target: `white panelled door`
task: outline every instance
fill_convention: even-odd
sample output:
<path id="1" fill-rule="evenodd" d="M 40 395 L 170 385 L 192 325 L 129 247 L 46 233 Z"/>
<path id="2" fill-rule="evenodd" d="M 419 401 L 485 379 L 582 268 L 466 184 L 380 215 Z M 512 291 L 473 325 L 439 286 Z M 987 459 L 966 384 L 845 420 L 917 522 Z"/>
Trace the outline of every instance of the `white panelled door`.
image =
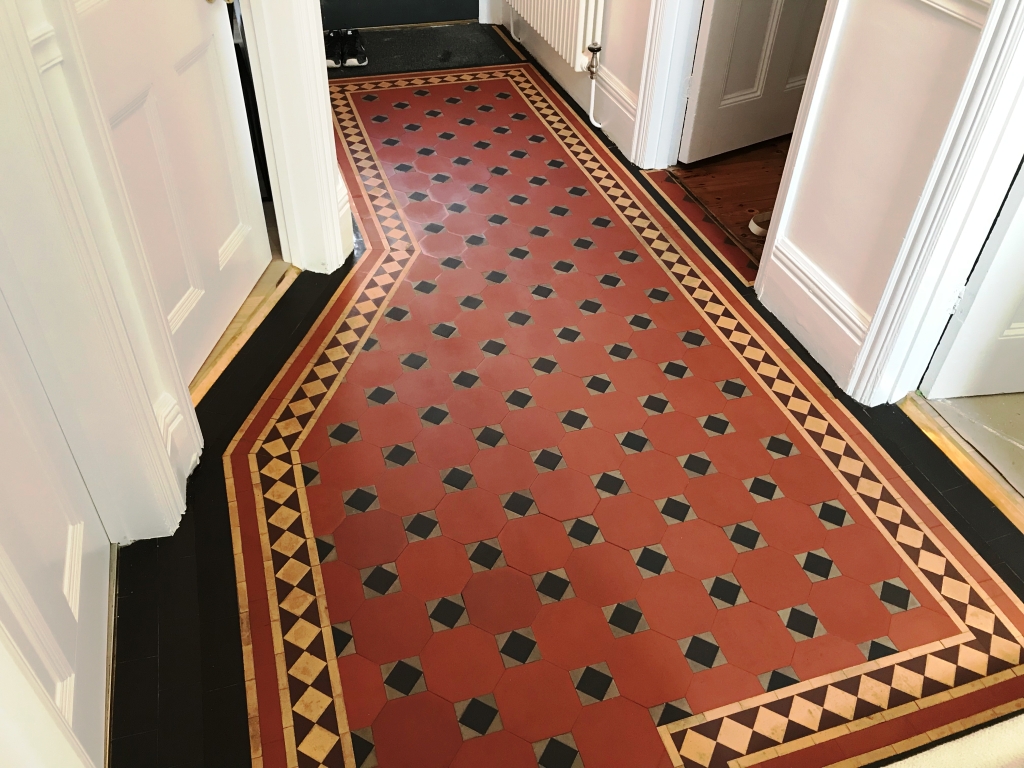
<path id="1" fill-rule="evenodd" d="M 195 375 L 271 258 L 236 62 L 225 3 L 200 0 L 145 2 L 138 0 L 75 3 L 81 14 L 78 24 L 87 61 L 112 137 L 116 159 L 161 306 L 169 322 L 180 368 L 187 381 Z"/>
<path id="2" fill-rule="evenodd" d="M 1019 173 L 1007 197 L 956 310 L 951 318 L 925 377 L 922 390 L 930 399 L 1024 392 L 1024 177 Z"/>
<path id="3" fill-rule="evenodd" d="M 0 630 L 6 632 L 63 721 L 96 767 L 103 766 L 104 755 L 108 598 L 110 544 L 4 297 L 0 294 L 0 424 L 3 428 L 0 444 L 0 466 L 4 467 L 4 491 L 0 511 Z M 0 748 L 0 764 L 7 764 Z"/>
<path id="4" fill-rule="evenodd" d="M 825 5 L 825 0 L 704 0 L 679 156 L 680 162 L 688 163 L 786 134 L 793 130 Z"/>

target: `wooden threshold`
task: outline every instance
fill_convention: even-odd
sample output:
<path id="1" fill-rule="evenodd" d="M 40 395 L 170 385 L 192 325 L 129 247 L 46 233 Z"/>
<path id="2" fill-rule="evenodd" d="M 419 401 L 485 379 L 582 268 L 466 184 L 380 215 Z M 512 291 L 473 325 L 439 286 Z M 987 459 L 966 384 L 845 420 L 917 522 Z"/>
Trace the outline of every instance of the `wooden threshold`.
<path id="1" fill-rule="evenodd" d="M 993 503 L 1017 528 L 1024 532 L 1024 499 L 999 471 L 994 467 L 934 409 L 927 400 L 915 392 L 904 398 L 899 404 L 900 408 Z"/>

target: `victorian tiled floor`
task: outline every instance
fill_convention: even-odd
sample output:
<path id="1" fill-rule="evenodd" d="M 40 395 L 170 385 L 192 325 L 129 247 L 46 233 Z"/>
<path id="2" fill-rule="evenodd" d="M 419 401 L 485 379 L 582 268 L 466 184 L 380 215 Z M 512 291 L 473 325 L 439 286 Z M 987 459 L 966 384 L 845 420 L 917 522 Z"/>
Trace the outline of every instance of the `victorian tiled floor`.
<path id="1" fill-rule="evenodd" d="M 993 718 L 1021 699 L 1021 604 L 841 405 L 829 394 L 702 254 L 712 238 L 692 242 L 529 64 L 332 83 L 343 166 L 369 248 L 224 454 L 234 534 L 253 757 L 263 766 L 507 766 L 651 768 L 737 764 L 827 765 L 851 758 L 863 762 L 922 744 L 969 718 Z"/>

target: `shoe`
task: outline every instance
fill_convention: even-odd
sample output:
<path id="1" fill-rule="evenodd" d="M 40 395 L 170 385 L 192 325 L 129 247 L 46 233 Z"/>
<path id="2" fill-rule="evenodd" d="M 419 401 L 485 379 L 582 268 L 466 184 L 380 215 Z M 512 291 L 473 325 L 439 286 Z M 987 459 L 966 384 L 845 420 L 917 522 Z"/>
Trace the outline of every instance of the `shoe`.
<path id="1" fill-rule="evenodd" d="M 342 44 L 341 55 L 342 64 L 346 67 L 362 67 L 367 65 L 368 61 L 363 43 L 360 34 L 358 30 L 343 30 L 341 33 Z"/>
<path id="2" fill-rule="evenodd" d="M 326 66 L 329 68 L 338 68 L 342 66 L 343 31 L 339 30 L 324 30 L 324 44 L 326 59 Z"/>

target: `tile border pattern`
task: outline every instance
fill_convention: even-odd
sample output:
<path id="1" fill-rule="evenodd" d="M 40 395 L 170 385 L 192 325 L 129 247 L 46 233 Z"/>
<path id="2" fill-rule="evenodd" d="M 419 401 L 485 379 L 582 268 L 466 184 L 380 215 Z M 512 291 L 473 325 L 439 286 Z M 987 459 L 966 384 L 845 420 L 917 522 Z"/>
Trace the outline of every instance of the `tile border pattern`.
<path id="1" fill-rule="evenodd" d="M 891 542 L 955 614 L 966 633 L 917 651 L 904 653 L 699 715 L 659 729 L 676 766 L 748 765 L 897 716 L 906 711 L 1022 675 L 1020 634 L 887 482 L 881 478 L 827 410 L 820 407 L 694 265 L 700 254 L 688 255 L 643 206 L 611 168 L 615 163 L 594 150 L 553 102 L 558 97 L 539 87 L 531 65 L 516 65 L 467 71 L 331 83 L 330 92 L 339 131 L 386 244 L 377 262 L 294 385 L 287 392 L 248 453 L 262 546 L 288 767 L 354 765 L 318 558 L 303 487 L 298 446 L 419 251 L 349 99 L 349 94 L 390 88 L 495 79 L 509 79 L 683 291 L 834 469 L 836 476 L 889 536 Z M 239 513 L 235 493 L 250 483 L 233 487 L 229 458 L 270 396 L 268 392 L 224 456 L 234 518 Z M 258 721 L 254 674 L 250 674 L 251 650 L 247 650 L 246 677 L 250 694 L 250 722 Z M 261 763 L 258 724 L 253 735 L 254 764 Z M 238 564 L 240 599 L 245 591 L 244 564 Z M 251 635 L 247 614 L 243 612 L 243 640 Z M 236 534 L 236 560 L 242 545 Z"/>

